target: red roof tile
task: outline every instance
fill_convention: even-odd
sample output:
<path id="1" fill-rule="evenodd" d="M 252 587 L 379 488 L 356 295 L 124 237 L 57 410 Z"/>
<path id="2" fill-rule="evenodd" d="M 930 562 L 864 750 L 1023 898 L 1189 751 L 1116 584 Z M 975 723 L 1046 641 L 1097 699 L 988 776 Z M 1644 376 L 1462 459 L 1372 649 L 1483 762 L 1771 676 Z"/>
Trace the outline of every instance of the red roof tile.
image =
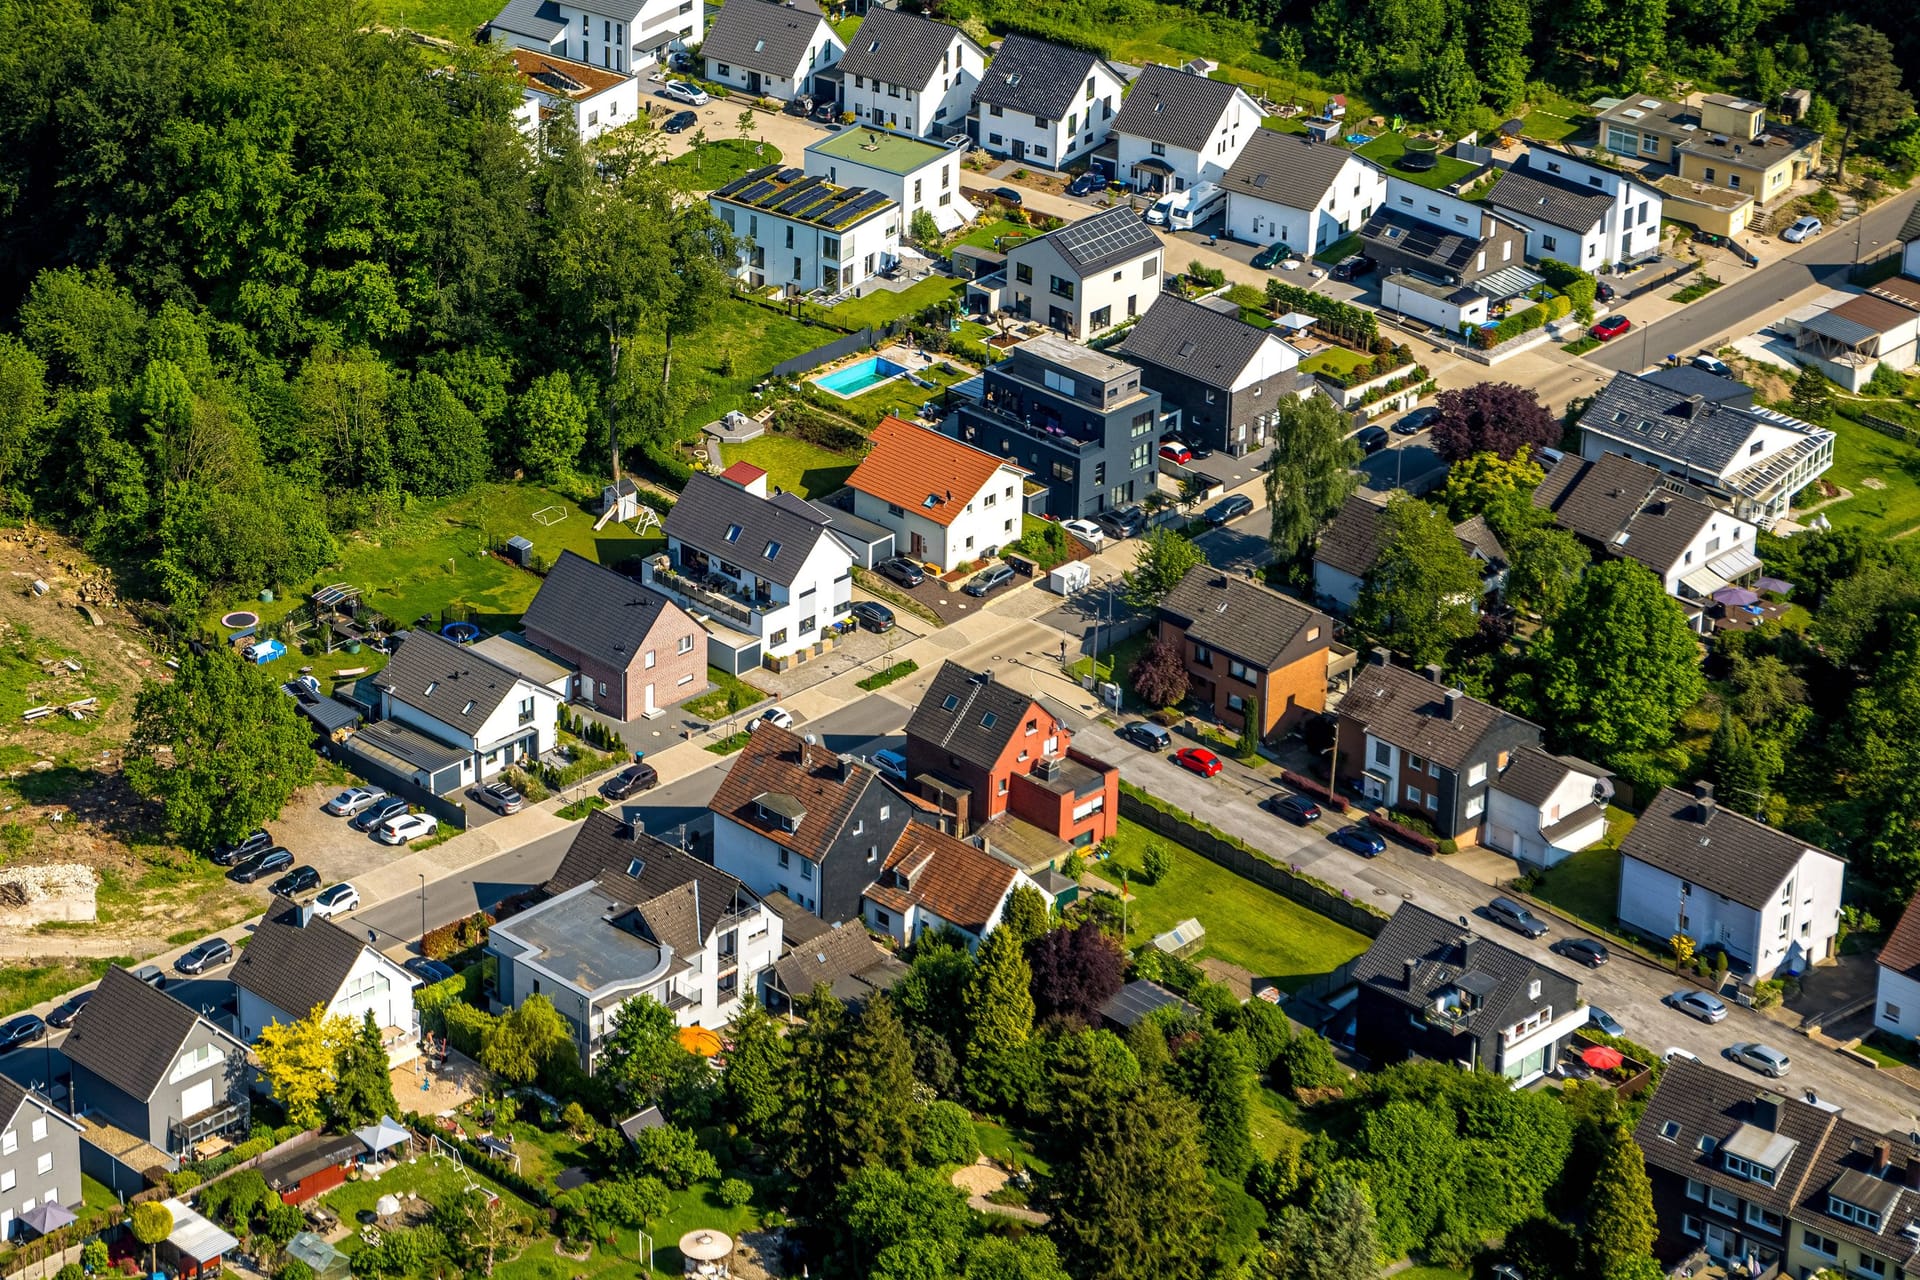
<path id="1" fill-rule="evenodd" d="M 942 526 L 949 526 L 1003 466 L 1028 474 L 1010 461 L 899 418 L 887 416 L 871 434 L 872 448 L 847 481 L 848 487 L 894 505 L 913 511 Z"/>
<path id="2" fill-rule="evenodd" d="M 986 925 L 1014 885 L 1018 874 L 1016 868 L 973 846 L 924 824 L 909 824 L 886 859 L 880 876 L 865 892 L 865 897 L 903 913 L 911 904 L 932 912 L 943 920 L 979 937 L 986 931 Z"/>
<path id="3" fill-rule="evenodd" d="M 732 464 L 720 473 L 720 478 L 743 487 L 765 477 L 768 473 L 763 469 L 743 460 Z"/>

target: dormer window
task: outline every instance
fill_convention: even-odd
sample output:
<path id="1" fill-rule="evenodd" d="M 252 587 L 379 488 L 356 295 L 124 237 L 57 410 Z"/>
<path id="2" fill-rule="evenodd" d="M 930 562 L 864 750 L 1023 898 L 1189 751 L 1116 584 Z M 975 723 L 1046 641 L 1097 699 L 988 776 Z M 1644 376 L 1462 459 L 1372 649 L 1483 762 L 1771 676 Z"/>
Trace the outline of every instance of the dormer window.
<path id="1" fill-rule="evenodd" d="M 1727 1151 L 1723 1156 L 1723 1166 L 1726 1171 L 1736 1177 L 1770 1186 L 1775 1184 L 1777 1174 L 1775 1169 L 1760 1164 Z"/>
<path id="2" fill-rule="evenodd" d="M 1833 1216 L 1860 1226 L 1870 1231 L 1879 1232 L 1882 1225 L 1882 1215 L 1830 1194 L 1828 1201 L 1828 1212 Z"/>

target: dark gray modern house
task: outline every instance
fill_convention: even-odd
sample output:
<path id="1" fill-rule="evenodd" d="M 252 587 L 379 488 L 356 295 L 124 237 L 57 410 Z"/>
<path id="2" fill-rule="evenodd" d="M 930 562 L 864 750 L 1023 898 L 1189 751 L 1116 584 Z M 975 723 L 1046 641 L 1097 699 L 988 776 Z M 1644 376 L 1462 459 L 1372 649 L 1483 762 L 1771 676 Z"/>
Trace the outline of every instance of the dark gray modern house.
<path id="1" fill-rule="evenodd" d="M 1047 486 L 1045 513 L 1057 519 L 1081 517 L 1143 499 L 1154 490 L 1162 412 L 1162 395 L 1144 386 L 1140 367 L 1052 335 L 1041 335 L 1011 348 L 1007 359 L 986 369 L 981 403 L 963 406 L 943 424 L 942 430 L 979 449 L 1008 458 L 1029 470 L 1033 479 Z"/>
<path id="2" fill-rule="evenodd" d="M 82 1202 L 80 1124 L 59 1112 L 47 1098 L 13 1080 L 0 1077 L 0 1242 L 13 1240 L 24 1223 L 41 1235 L 72 1218 L 63 1211 Z"/>
<path id="3" fill-rule="evenodd" d="M 1145 383 L 1161 395 L 1164 407 L 1181 411 L 1180 440 L 1240 457 L 1262 447 L 1271 441 L 1277 403 L 1311 390 L 1312 379 L 1298 371 L 1301 353 L 1272 332 L 1173 294 L 1162 294 L 1128 333 L 1118 352 L 1143 370 Z"/>

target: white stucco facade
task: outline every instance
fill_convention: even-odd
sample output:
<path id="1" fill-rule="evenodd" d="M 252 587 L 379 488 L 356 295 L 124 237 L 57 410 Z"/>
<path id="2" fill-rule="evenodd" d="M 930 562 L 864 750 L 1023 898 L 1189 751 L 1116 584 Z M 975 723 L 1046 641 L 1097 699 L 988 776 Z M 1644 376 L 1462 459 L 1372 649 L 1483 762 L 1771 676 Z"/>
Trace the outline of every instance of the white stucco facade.
<path id="1" fill-rule="evenodd" d="M 768 98 L 783 102 L 812 93 L 814 75 L 835 66 L 846 47 L 823 18 L 807 43 L 806 50 L 793 67 L 778 71 L 752 69 L 710 57 L 703 58 L 707 79 L 735 88 L 751 96 Z"/>
<path id="2" fill-rule="evenodd" d="M 1464 326 L 1477 326 L 1488 320 L 1489 302 L 1485 296 L 1462 286 L 1438 285 L 1421 277 L 1395 272 L 1382 276 L 1380 282 L 1381 306 L 1386 310 L 1403 314 L 1422 321 L 1450 334 L 1460 333 Z"/>
<path id="3" fill-rule="evenodd" d="M 740 258 L 734 275 L 756 289 L 790 285 L 804 293 L 817 289 L 837 294 L 893 266 L 898 260 L 903 220 L 899 206 L 889 204 L 850 226 L 830 229 L 805 220 L 734 203 L 717 195 L 710 197 L 710 208 L 741 240 Z"/>
<path id="4" fill-rule="evenodd" d="M 468 753 L 461 766 L 461 784 L 492 776 L 520 760 L 545 754 L 557 744 L 557 712 L 562 697 L 546 686 L 521 677 L 477 730 L 469 732 L 383 690 L 381 696 L 383 718 L 400 723 Z"/>
<path id="5" fill-rule="evenodd" d="M 1651 937 L 1666 938 L 1677 932 L 1688 934 L 1700 950 L 1716 944 L 1751 965 L 1756 979 L 1771 978 L 1778 971 L 1801 972 L 1832 954 L 1837 934 L 1844 863 L 1831 855 L 1810 848 L 1802 857 L 1792 873 L 1766 894 L 1763 908 L 1745 905 L 1686 881 L 1670 872 L 1629 856 L 1623 857 L 1618 912 L 1621 922 Z"/>
<path id="6" fill-rule="evenodd" d="M 1628 174 L 1575 160 L 1569 156 L 1543 150 L 1533 153 L 1527 164 L 1533 171 L 1606 194 L 1611 206 L 1594 224 L 1585 228 L 1557 226 L 1545 220 L 1540 210 L 1502 203 L 1497 185 L 1491 199 L 1496 210 L 1528 228 L 1526 254 L 1531 259 L 1553 258 L 1591 272 L 1648 257 L 1658 252 L 1663 201 L 1659 191 L 1634 181 Z"/>
<path id="7" fill-rule="evenodd" d="M 1100 146 L 1111 134 L 1111 123 L 1121 104 L 1124 85 L 1104 62 L 1096 59 L 1089 79 L 1065 117 L 1053 119 L 1024 114 L 992 104 L 976 104 L 973 109 L 978 144 L 987 151 L 1046 168 L 1059 169 Z"/>
<path id="8" fill-rule="evenodd" d="M 1282 241 L 1298 252 L 1310 256 L 1360 228 L 1386 200 L 1387 180 L 1384 172 L 1356 156 L 1350 156 L 1313 209 L 1300 209 L 1235 190 L 1229 195 L 1225 230 L 1234 238 L 1259 245 Z"/>
<path id="9" fill-rule="evenodd" d="M 927 210 L 945 230 L 953 230 L 978 214 L 961 189 L 961 151 L 931 144 L 896 142 L 897 148 L 910 148 L 902 164 L 863 163 L 861 158 L 844 153 L 859 150 L 841 139 L 852 139 L 856 144 L 862 130 L 847 130 L 809 146 L 804 154 L 803 171 L 841 187 L 861 187 L 881 192 L 897 202 L 899 226 L 909 229 L 916 211 Z M 884 143 L 875 155 L 897 161 L 901 154 Z"/>
<path id="10" fill-rule="evenodd" d="M 1486 831 L 1482 841 L 1488 846 L 1535 867 L 1551 867 L 1604 838 L 1606 827 L 1604 808 L 1595 805 L 1593 799 L 1598 777 L 1575 770 L 1565 775 L 1544 804 L 1534 805 L 1502 790 L 1497 782 L 1488 795 Z M 1553 831 L 1563 820 L 1584 811 L 1588 816 L 1585 821 L 1565 831 Z"/>
<path id="11" fill-rule="evenodd" d="M 908 945 L 926 933 L 935 932 L 949 925 L 966 938 L 970 946 L 975 947 L 1002 922 L 1007 901 L 1014 889 L 1023 886 L 1039 888 L 1025 873 L 1018 873 L 977 934 L 972 927 L 944 919 L 935 909 L 923 903 L 915 902 L 903 910 L 887 906 L 866 897 L 861 900 L 862 919 L 871 931 L 890 937 L 902 945 Z"/>
<path id="12" fill-rule="evenodd" d="M 700 0 L 603 0 L 590 6 L 563 3 L 556 6 L 554 19 L 561 28 L 550 38 L 511 30 L 495 22 L 491 38 L 506 45 L 549 53 L 595 67 L 631 75 L 650 68 L 665 60 L 667 54 L 700 42 L 704 33 L 704 11 Z"/>
<path id="13" fill-rule="evenodd" d="M 1129 260 L 1084 274 L 1044 236 L 1011 247 L 1006 270 L 1011 310 L 1083 342 L 1149 309 L 1162 291 L 1164 251 L 1156 249 Z"/>
<path id="14" fill-rule="evenodd" d="M 804 909 L 819 914 L 820 868 L 818 864 L 751 828 L 722 815 L 715 815 L 713 842 L 714 865 L 739 880 L 762 898 L 776 892 L 783 893 Z"/>
<path id="15" fill-rule="evenodd" d="M 369 1011 L 380 1028 L 396 1028 L 408 1034 L 408 1041 L 418 1039 L 418 1018 L 413 996 L 421 981 L 396 962 L 366 946 L 325 1008 L 328 1015 L 346 1017 L 358 1028 Z M 296 1022 L 309 1014 L 310 1010 L 281 1010 L 244 987 L 237 987 L 240 1036 L 251 1045 L 268 1025 Z"/>
<path id="16" fill-rule="evenodd" d="M 853 115 L 856 123 L 918 137 L 940 138 L 964 132 L 974 93 L 986 64 L 984 51 L 956 30 L 943 57 L 941 67 L 922 84 L 902 85 L 863 75 L 843 76 L 841 109 Z"/>
<path id="17" fill-rule="evenodd" d="M 1117 177 L 1144 190 L 1149 184 L 1137 169 L 1151 171 L 1155 165 L 1165 165 L 1172 177 L 1158 189 L 1179 191 L 1202 181 L 1220 183 L 1265 115 L 1245 92 L 1236 90 L 1214 123 L 1204 143 L 1196 149 L 1174 146 L 1140 135 L 1114 130 L 1117 141 Z"/>
<path id="18" fill-rule="evenodd" d="M 941 524 L 917 508 L 893 504 L 878 496 L 854 488 L 854 514 L 896 532 L 896 551 L 920 562 L 939 564 L 943 572 L 984 556 L 990 547 L 997 549 L 1018 538 L 1021 534 L 1023 471 L 1008 464 L 997 469 L 991 479 L 968 500 L 949 524 Z"/>
<path id="19" fill-rule="evenodd" d="M 1877 1029 L 1911 1039 L 1920 1037 L 1920 981 L 1882 965 L 1878 971 L 1874 1024 Z"/>

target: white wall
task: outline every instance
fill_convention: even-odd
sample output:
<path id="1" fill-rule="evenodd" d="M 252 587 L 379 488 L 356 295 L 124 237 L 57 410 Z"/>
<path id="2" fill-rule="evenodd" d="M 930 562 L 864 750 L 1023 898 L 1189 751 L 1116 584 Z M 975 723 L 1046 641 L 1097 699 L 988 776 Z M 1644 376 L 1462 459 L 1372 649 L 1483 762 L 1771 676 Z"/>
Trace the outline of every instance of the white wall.
<path id="1" fill-rule="evenodd" d="M 1920 278 L 1920 238 L 1904 245 L 1902 253 L 1902 274 L 1911 278 Z"/>
<path id="2" fill-rule="evenodd" d="M 740 263 L 735 274 L 757 288 L 793 284 L 805 291 L 827 287 L 826 269 L 833 266 L 841 273 L 831 287 L 842 290 L 886 269 L 897 260 L 903 220 L 898 206 L 885 208 L 860 223 L 836 232 L 806 222 L 796 222 L 764 210 L 750 209 L 710 197 L 710 207 L 742 240 Z M 761 252 L 763 266 L 753 266 L 754 250 Z M 834 251 L 831 257 L 826 251 L 830 242 Z"/>
<path id="3" fill-rule="evenodd" d="M 1111 133 L 1111 122 L 1120 107 L 1123 85 L 1102 63 L 1096 62 L 1091 77 L 1095 83 L 1090 96 L 1083 83 L 1067 118 L 1037 123 L 1034 116 L 1011 111 L 996 113 L 990 104 L 975 106 L 972 116 L 978 121 L 978 145 L 993 153 L 1012 156 L 1019 150 L 1021 159 L 1034 161 L 1039 167 L 1060 168 L 1102 144 Z"/>
<path id="4" fill-rule="evenodd" d="M 915 211 L 949 206 L 955 197 L 962 197 L 959 151 L 941 148 L 941 155 L 909 173 L 902 174 L 809 150 L 804 153 L 804 172 L 842 187 L 860 186 L 879 191 L 894 199 L 900 206 L 899 216 L 902 227 L 909 227 Z"/>
<path id="5" fill-rule="evenodd" d="M 824 20 L 819 23 L 803 58 L 793 67 L 778 75 L 761 72 L 757 94 L 783 102 L 810 92 L 814 73 L 835 66 L 845 47 Z M 713 58 L 703 58 L 707 78 L 749 92 L 751 69 L 740 65 L 724 64 Z"/>
<path id="6" fill-rule="evenodd" d="M 901 506 L 897 515 L 892 504 L 871 494 L 854 490 L 854 514 L 896 532 L 896 553 L 939 564 L 945 572 L 962 563 L 980 558 L 987 547 L 1001 547 L 1020 536 L 1022 480 L 1018 472 L 1003 466 L 948 525 L 941 525 L 916 508 Z M 913 536 L 918 533 L 924 542 L 919 553 L 914 550 Z"/>
<path id="7" fill-rule="evenodd" d="M 1219 181 L 1225 174 L 1225 165 L 1210 174 L 1201 152 L 1154 143 L 1137 135 L 1117 133 L 1117 151 L 1116 178 L 1120 181 L 1133 184 L 1139 189 L 1146 189 L 1147 183 L 1134 181 L 1133 166 L 1143 160 L 1152 159 L 1169 165 L 1174 175 L 1167 178 L 1163 190 L 1170 191 L 1184 190 L 1202 180 Z"/>
<path id="8" fill-rule="evenodd" d="M 573 111 L 575 129 L 582 140 L 591 140 L 610 130 L 631 123 L 641 115 L 639 81 L 630 77 L 589 99 L 569 103 Z"/>
<path id="9" fill-rule="evenodd" d="M 1551 866 L 1600 840 L 1605 834 L 1604 810 L 1595 809 L 1593 820 L 1549 845 L 1540 832 L 1590 804 L 1597 778 L 1574 770 L 1565 776 L 1543 806 L 1536 807 L 1503 792 L 1497 785 L 1487 793 L 1486 844 L 1518 859 L 1542 866 Z"/>
<path id="10" fill-rule="evenodd" d="M 412 994 L 421 981 L 391 960 L 364 946 L 358 959 L 327 1007 L 327 1013 L 349 1017 L 358 1028 L 365 1013 L 371 1009 L 379 1026 L 417 1030 L 418 1022 Z M 251 1045 L 266 1026 L 306 1018 L 308 1010 L 280 1010 L 244 988 L 237 989 L 241 1038 Z"/>
<path id="11" fill-rule="evenodd" d="M 557 15 L 566 27 L 562 36 L 550 45 L 501 32 L 502 38 L 517 46 L 533 48 L 594 66 L 629 74 L 651 67 L 656 61 L 648 51 L 669 35 L 675 48 L 699 42 L 703 35 L 704 10 L 700 0 L 693 0 L 686 13 L 680 11 L 687 0 L 607 0 L 588 9 L 576 4 L 560 4 Z"/>
<path id="12" fill-rule="evenodd" d="M 1886 967 L 1879 967 L 1874 1020 L 1876 1028 L 1907 1038 L 1920 1037 L 1920 982 Z"/>
<path id="13" fill-rule="evenodd" d="M 986 62 L 978 47 L 956 33 L 948 45 L 946 65 L 921 86 L 892 85 L 872 78 L 846 75 L 842 87 L 842 110 L 852 112 L 860 123 L 914 136 L 940 138 L 964 131 L 972 97 Z"/>
<path id="14" fill-rule="evenodd" d="M 1396 311 L 1435 326 L 1450 334 L 1458 334 L 1463 323 L 1482 324 L 1488 317 L 1488 299 L 1477 293 L 1472 301 L 1463 306 L 1437 298 L 1403 283 L 1400 277 L 1389 274 L 1381 278 L 1381 306 L 1387 310 Z"/>
<path id="15" fill-rule="evenodd" d="M 1033 321 L 1047 325 L 1051 309 L 1057 307 L 1073 316 L 1074 339 L 1082 341 L 1149 309 L 1160 294 L 1165 269 L 1164 249 L 1093 273 L 1085 278 L 1055 250 L 1050 241 L 1040 238 L 1014 247 L 1009 253 L 1007 272 L 1012 306 L 1025 298 Z M 1051 291 L 1054 276 L 1073 282 L 1073 298 L 1055 296 Z M 1023 264 L 1031 269 L 1031 282 L 1020 281 L 1018 268 Z M 1093 324 L 1094 314 L 1104 309 L 1108 314 L 1104 324 Z"/>
<path id="16" fill-rule="evenodd" d="M 1697 568 L 1705 566 L 1708 561 L 1736 548 L 1752 549 L 1757 531 L 1756 526 L 1717 509 L 1703 528 L 1682 551 L 1675 563 L 1663 576 L 1663 585 L 1668 593 L 1683 598 L 1690 594 L 1682 590 L 1680 579 Z"/>
<path id="17" fill-rule="evenodd" d="M 736 822 L 723 815 L 716 815 L 714 826 L 714 865 L 738 879 L 757 895 L 764 897 L 780 891 L 804 908 L 818 915 L 819 868 L 798 854 L 786 849 L 760 832 Z M 779 865 L 783 853 L 787 859 L 787 867 Z M 805 873 L 811 867 L 811 877 Z"/>
<path id="18" fill-rule="evenodd" d="M 1582 239 L 1582 253 L 1595 249 L 1595 264 L 1584 260 L 1574 263 L 1590 271 L 1597 265 L 1627 262 L 1657 251 L 1663 200 L 1656 190 L 1632 182 L 1626 175 L 1616 171 L 1584 163 L 1567 156 L 1542 152 L 1529 159 L 1547 174 L 1608 193 L 1614 205 L 1600 225 L 1595 245 L 1589 246 L 1587 237 Z"/>
<path id="19" fill-rule="evenodd" d="M 1338 611 L 1349 612 L 1355 607 L 1363 583 L 1362 579 L 1332 566 L 1316 561 L 1313 569 L 1315 597 L 1330 600 Z"/>

